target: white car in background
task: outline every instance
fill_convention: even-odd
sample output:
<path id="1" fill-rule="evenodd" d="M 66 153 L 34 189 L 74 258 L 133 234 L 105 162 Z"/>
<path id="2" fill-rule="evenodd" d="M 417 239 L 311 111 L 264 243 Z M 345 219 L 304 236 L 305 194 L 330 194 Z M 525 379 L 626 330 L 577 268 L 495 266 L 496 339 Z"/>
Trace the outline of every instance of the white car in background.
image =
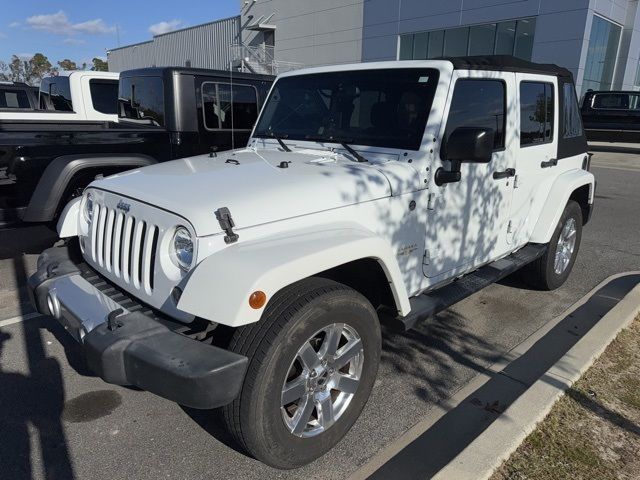
<path id="1" fill-rule="evenodd" d="M 39 89 L 38 110 L 12 109 L 0 109 L 0 121 L 14 121 L 18 122 L 39 120 L 50 121 L 60 120 L 75 121 L 117 121 L 117 101 L 119 73 L 113 72 L 79 71 L 70 71 L 43 78 Z"/>

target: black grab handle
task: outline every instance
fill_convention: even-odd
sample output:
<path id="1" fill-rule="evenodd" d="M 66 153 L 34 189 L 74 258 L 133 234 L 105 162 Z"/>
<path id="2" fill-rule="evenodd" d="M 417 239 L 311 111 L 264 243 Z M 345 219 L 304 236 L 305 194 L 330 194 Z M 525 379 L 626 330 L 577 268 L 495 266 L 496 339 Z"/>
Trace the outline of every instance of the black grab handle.
<path id="1" fill-rule="evenodd" d="M 550 160 L 541 162 L 541 168 L 547 168 L 552 167 L 557 165 L 558 161 L 557 159 L 552 159 Z"/>
<path id="2" fill-rule="evenodd" d="M 493 173 L 493 177 L 494 179 L 498 179 L 507 178 L 515 176 L 516 170 L 513 168 L 509 168 L 501 172 L 495 172 Z"/>

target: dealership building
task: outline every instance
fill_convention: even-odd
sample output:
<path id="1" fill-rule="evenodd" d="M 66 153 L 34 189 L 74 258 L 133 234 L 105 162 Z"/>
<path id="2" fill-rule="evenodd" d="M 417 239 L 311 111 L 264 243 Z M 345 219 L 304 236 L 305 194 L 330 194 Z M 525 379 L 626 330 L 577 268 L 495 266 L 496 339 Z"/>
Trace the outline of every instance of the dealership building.
<path id="1" fill-rule="evenodd" d="M 115 71 L 151 66 L 185 66 L 276 73 L 300 67 L 342 63 L 431 58 L 468 55 L 509 54 L 537 62 L 558 64 L 573 71 L 579 91 L 603 89 L 640 89 L 640 10 L 636 0 L 308 0 L 239 0 L 239 15 L 155 36 L 149 41 L 113 49 L 108 52 L 109 69 Z"/>

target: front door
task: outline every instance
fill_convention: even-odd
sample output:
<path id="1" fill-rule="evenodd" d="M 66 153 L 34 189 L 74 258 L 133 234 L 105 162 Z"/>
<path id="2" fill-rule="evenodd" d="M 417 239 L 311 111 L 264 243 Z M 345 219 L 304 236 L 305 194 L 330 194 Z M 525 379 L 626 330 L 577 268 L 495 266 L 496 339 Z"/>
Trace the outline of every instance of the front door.
<path id="1" fill-rule="evenodd" d="M 430 202 L 426 225 L 427 230 L 423 271 L 433 284 L 487 262 L 505 253 L 509 248 L 507 234 L 512 193 L 515 163 L 513 152 L 516 130 L 515 126 L 514 97 L 515 74 L 506 72 L 454 72 L 453 79 L 455 83 L 448 102 L 449 107 L 439 140 L 441 145 L 457 127 L 473 127 L 490 128 L 495 132 L 494 149 L 491 161 L 485 164 L 462 163 L 461 168 L 461 181 L 437 186 L 433 177 L 429 184 Z M 448 168 L 448 163 L 441 147 L 440 157 L 435 160 L 433 167 L 434 173 L 439 167 Z"/>

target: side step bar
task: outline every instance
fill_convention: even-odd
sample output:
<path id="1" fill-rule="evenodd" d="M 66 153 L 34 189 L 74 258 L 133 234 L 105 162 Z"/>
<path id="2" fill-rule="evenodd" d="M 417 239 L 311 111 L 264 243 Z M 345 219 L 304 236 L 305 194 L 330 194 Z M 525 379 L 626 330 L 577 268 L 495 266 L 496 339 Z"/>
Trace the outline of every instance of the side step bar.
<path id="1" fill-rule="evenodd" d="M 516 252 L 504 258 L 491 263 L 450 283 L 436 290 L 425 293 L 410 299 L 412 310 L 406 317 L 395 317 L 400 326 L 405 331 L 412 328 L 419 322 L 427 319 L 491 284 L 497 282 L 542 256 L 547 248 L 547 244 L 529 244 Z"/>

